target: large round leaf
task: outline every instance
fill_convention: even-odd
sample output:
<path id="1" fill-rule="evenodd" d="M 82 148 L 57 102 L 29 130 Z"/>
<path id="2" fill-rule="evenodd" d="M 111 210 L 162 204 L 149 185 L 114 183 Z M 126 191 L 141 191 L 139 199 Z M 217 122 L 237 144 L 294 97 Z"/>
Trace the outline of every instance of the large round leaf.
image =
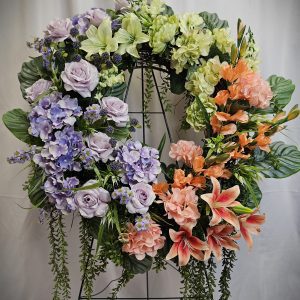
<path id="1" fill-rule="evenodd" d="M 260 172 L 267 178 L 283 178 L 288 177 L 300 171 L 300 152 L 296 146 L 292 145 L 287 145 L 282 142 L 276 142 L 271 145 L 271 149 L 270 153 L 267 153 L 258 149 L 256 150 L 255 157 L 256 161 L 255 165 L 261 168 Z"/>
<path id="2" fill-rule="evenodd" d="M 203 12 L 199 14 L 203 19 L 208 29 L 212 30 L 211 31 L 215 28 L 224 28 L 229 27 L 229 25 L 227 21 L 219 19 L 218 15 L 215 13 L 210 13 L 206 11 Z"/>

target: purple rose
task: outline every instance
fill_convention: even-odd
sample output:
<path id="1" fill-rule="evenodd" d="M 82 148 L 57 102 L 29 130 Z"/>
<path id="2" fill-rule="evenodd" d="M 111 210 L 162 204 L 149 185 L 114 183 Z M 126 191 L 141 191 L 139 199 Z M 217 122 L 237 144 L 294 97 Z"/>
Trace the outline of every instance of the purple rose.
<path id="1" fill-rule="evenodd" d="M 124 127 L 129 120 L 128 109 L 128 105 L 123 101 L 118 98 L 114 97 L 103 97 L 101 101 L 101 108 L 108 112 L 107 113 L 108 118 L 114 121 L 118 127 Z"/>
<path id="2" fill-rule="evenodd" d="M 91 24 L 97 27 L 101 24 L 104 19 L 108 17 L 108 16 L 105 11 L 101 9 L 95 8 L 96 9 L 91 9 L 87 11 L 86 18 L 88 18 L 89 19 Z"/>
<path id="3" fill-rule="evenodd" d="M 70 37 L 70 30 L 72 27 L 72 21 L 68 18 L 64 19 L 58 19 L 51 21 L 47 27 L 47 30 L 45 31 L 45 35 L 51 37 L 53 41 L 58 42 L 64 41 L 66 39 Z"/>
<path id="4" fill-rule="evenodd" d="M 130 7 L 130 3 L 126 0 L 115 0 L 115 7 L 116 11 L 126 10 L 126 9 Z"/>
<path id="5" fill-rule="evenodd" d="M 30 103 L 31 103 L 39 96 L 43 93 L 47 91 L 52 85 L 52 82 L 47 80 L 41 79 L 40 79 L 37 81 L 31 86 L 25 90 L 26 94 L 26 100 Z"/>
<path id="6" fill-rule="evenodd" d="M 99 159 L 106 163 L 108 159 L 110 159 L 114 149 L 111 144 L 110 141 L 110 137 L 105 134 L 101 132 L 97 132 L 88 136 L 87 141 L 88 146 L 91 150 L 93 153 L 95 160 L 98 161 Z"/>
<path id="7" fill-rule="evenodd" d="M 65 70 L 62 72 L 61 77 L 64 82 L 64 86 L 67 91 L 73 90 L 79 93 L 82 97 L 86 98 L 91 96 L 91 92 L 95 89 L 99 81 L 99 76 L 98 72 L 97 67 L 82 59 L 78 62 L 65 63 Z"/>
<path id="8" fill-rule="evenodd" d="M 108 204 L 111 200 L 110 195 L 108 191 L 104 189 L 99 187 L 97 188 L 86 190 L 77 191 L 75 195 L 75 202 L 78 208 L 81 215 L 86 218 L 101 217 L 105 216 L 105 215 L 108 210 Z M 82 186 L 90 186 L 98 182 L 94 180 L 89 180 Z"/>
<path id="9" fill-rule="evenodd" d="M 132 198 L 126 205 L 128 211 L 133 214 L 137 213 L 141 214 L 145 214 L 148 210 L 149 206 L 152 204 L 156 197 L 151 185 L 142 182 L 131 186 L 131 190 L 133 194 Z"/>

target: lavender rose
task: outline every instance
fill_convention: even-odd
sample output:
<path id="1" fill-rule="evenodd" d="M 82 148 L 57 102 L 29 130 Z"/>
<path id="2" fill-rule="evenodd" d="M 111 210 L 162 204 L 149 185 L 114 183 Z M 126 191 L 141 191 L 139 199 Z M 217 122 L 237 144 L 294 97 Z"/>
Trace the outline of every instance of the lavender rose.
<path id="1" fill-rule="evenodd" d="M 101 9 L 96 8 L 94 9 L 88 10 L 86 16 L 90 21 L 91 24 L 97 27 L 101 24 L 104 19 L 108 17 L 108 16 L 105 11 Z"/>
<path id="2" fill-rule="evenodd" d="M 88 146 L 91 150 L 93 153 L 95 160 L 98 161 L 99 159 L 106 163 L 108 159 L 112 158 L 111 154 L 112 154 L 114 149 L 111 144 L 110 141 L 110 137 L 103 133 L 99 132 L 98 132 L 88 136 L 87 141 Z"/>
<path id="3" fill-rule="evenodd" d="M 126 9 L 130 7 L 130 3 L 126 0 L 116 0 L 115 3 L 115 7 L 116 11 L 126 10 Z"/>
<path id="4" fill-rule="evenodd" d="M 31 86 L 25 90 L 26 94 L 26 100 L 30 103 L 31 103 L 39 96 L 43 93 L 45 92 L 51 87 L 52 83 L 53 82 L 49 81 L 43 79 L 39 79 Z"/>
<path id="5" fill-rule="evenodd" d="M 123 101 L 118 98 L 114 97 L 103 97 L 101 101 L 101 108 L 108 112 L 107 113 L 108 118 L 114 121 L 118 127 L 122 127 L 126 126 L 126 125 L 129 120 L 128 109 L 128 105 Z"/>
<path id="6" fill-rule="evenodd" d="M 108 210 L 108 204 L 111 200 L 110 195 L 108 191 L 102 188 L 93 189 L 77 191 L 75 195 L 75 203 L 77 206 L 81 215 L 86 218 L 101 217 L 105 215 Z M 94 180 L 89 180 L 82 186 L 90 186 L 98 182 Z"/>
<path id="7" fill-rule="evenodd" d="M 156 197 L 155 194 L 152 189 L 151 185 L 141 182 L 131 186 L 131 191 L 133 192 L 133 196 L 132 198 L 126 205 L 128 211 L 133 214 L 137 213 L 141 214 L 145 214 L 148 210 L 150 205 L 152 204 Z"/>
<path id="8" fill-rule="evenodd" d="M 98 72 L 97 67 L 82 59 L 78 62 L 65 63 L 65 70 L 62 72 L 61 77 L 64 83 L 64 86 L 67 91 L 73 90 L 79 93 L 82 97 L 86 98 L 91 96 L 91 92 L 95 89 L 99 81 L 99 76 Z"/>
<path id="9" fill-rule="evenodd" d="M 53 41 L 58 42 L 64 41 L 66 39 L 70 37 L 70 30 L 72 27 L 72 21 L 68 18 L 64 19 L 58 19 L 51 21 L 47 27 L 47 30 L 45 31 L 45 35 L 52 38 Z"/>

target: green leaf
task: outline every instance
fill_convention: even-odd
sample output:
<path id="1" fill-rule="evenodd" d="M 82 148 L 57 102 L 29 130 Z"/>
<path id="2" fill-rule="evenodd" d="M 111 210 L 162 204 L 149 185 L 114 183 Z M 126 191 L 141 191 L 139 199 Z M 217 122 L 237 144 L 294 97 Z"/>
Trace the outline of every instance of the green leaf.
<path id="1" fill-rule="evenodd" d="M 206 11 L 203 12 L 199 14 L 203 19 L 208 29 L 212 30 L 211 31 L 215 28 L 225 28 L 230 26 L 226 20 L 220 20 L 217 14 L 215 13 L 210 13 Z"/>
<path id="2" fill-rule="evenodd" d="M 88 220 L 89 224 L 88 229 L 90 236 L 91 234 L 93 238 L 96 239 L 98 238 L 99 232 L 100 229 L 99 229 L 101 225 L 100 226 L 101 222 L 101 218 L 95 217 L 92 218 Z"/>
<path id="3" fill-rule="evenodd" d="M 125 256 L 124 257 L 124 261 L 123 266 L 125 269 L 130 271 L 135 274 L 142 274 L 150 270 L 151 268 L 153 259 L 149 256 L 148 255 L 142 260 L 137 260 L 135 256 L 133 255 L 127 255 Z"/>
<path id="4" fill-rule="evenodd" d="M 37 81 L 43 77 L 43 61 L 42 56 L 40 56 L 32 59 L 28 62 L 23 62 L 21 70 L 18 74 L 18 78 L 20 83 L 20 88 L 24 98 L 26 94 L 25 89 L 29 87 Z"/>
<path id="5" fill-rule="evenodd" d="M 165 145 L 166 139 L 166 133 L 165 133 L 162 138 L 159 144 L 158 149 L 159 153 L 159 157 L 161 157 L 162 153 L 163 150 Z"/>
<path id="6" fill-rule="evenodd" d="M 249 184 L 246 184 L 245 187 L 245 191 L 241 193 L 243 195 L 243 199 L 242 203 L 243 205 L 253 209 L 259 206 L 260 203 L 262 198 L 262 193 L 258 185 L 255 181 L 253 181 Z"/>
<path id="7" fill-rule="evenodd" d="M 42 141 L 38 138 L 36 138 L 32 136 L 28 133 L 28 129 L 30 125 L 28 118 L 28 114 L 21 109 L 14 109 L 10 111 L 9 111 L 4 114 L 2 118 L 3 122 L 7 128 L 11 131 L 14 136 L 20 140 L 30 145 L 41 145 Z"/>
<path id="8" fill-rule="evenodd" d="M 274 96 L 272 102 L 271 106 L 273 107 L 275 112 L 281 111 L 291 100 L 292 95 L 295 89 L 295 85 L 293 84 L 291 80 L 288 80 L 282 77 L 277 76 L 275 75 L 271 75 L 273 76 L 269 77 L 268 81 L 270 85 Z"/>
<path id="9" fill-rule="evenodd" d="M 107 90 L 107 91 L 104 96 L 109 96 L 116 97 L 122 100 L 124 99 L 124 95 L 127 85 L 125 82 L 120 84 L 115 85 Z"/>
<path id="10" fill-rule="evenodd" d="M 186 91 L 185 86 L 187 71 L 186 70 L 180 73 L 181 74 L 176 74 L 175 70 L 171 70 L 170 73 L 170 89 L 173 94 L 175 94 L 179 95 L 185 92 Z"/>
<path id="11" fill-rule="evenodd" d="M 259 149 L 255 149 L 255 165 L 261 169 L 260 173 L 267 178 L 285 178 L 290 176 L 300 171 L 300 152 L 296 146 L 292 145 L 288 145 L 284 143 L 279 141 L 279 142 L 272 143 L 270 147 L 271 149 L 270 153 L 267 153 Z"/>
<path id="12" fill-rule="evenodd" d="M 34 171 L 33 175 L 30 180 L 28 184 L 27 190 L 28 192 L 28 196 L 33 206 L 40 208 L 44 206 L 44 203 L 47 197 L 43 188 L 42 187 L 44 183 L 45 179 L 45 177 L 42 169 L 38 168 L 35 168 Z"/>

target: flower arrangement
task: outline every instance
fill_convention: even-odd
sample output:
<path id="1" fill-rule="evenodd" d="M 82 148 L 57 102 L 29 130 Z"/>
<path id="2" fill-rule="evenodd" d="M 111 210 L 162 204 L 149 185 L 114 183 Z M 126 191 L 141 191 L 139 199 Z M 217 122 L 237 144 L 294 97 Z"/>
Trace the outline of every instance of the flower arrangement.
<path id="1" fill-rule="evenodd" d="M 69 273 L 67 266 L 67 246 L 64 220 L 66 215 L 80 216 L 81 270 L 84 275 L 84 288 L 87 299 L 92 297 L 94 278 L 105 270 L 109 260 L 125 269 L 111 297 L 115 298 L 118 292 L 135 274 L 146 272 L 152 268 L 160 272 L 171 259 L 177 265 L 183 279 L 182 296 L 197 299 L 214 299 L 216 261 L 223 260 L 224 267 L 219 283 L 222 300 L 230 297 L 229 282 L 239 240 L 243 238 L 251 249 L 253 245 L 253 236 L 259 233 L 265 220 L 259 206 L 262 196 L 258 183 L 261 178 L 284 178 L 300 171 L 300 153 L 297 147 L 270 140 L 274 134 L 285 129 L 285 123 L 296 118 L 300 113 L 296 104 L 287 114 L 284 109 L 290 102 L 294 87 L 291 81 L 275 75 L 264 81 L 258 70 L 258 50 L 252 32 L 239 19 L 237 29 L 237 41 L 231 38 L 228 23 L 207 12 L 176 15 L 171 8 L 159 0 L 116 0 L 115 10 L 92 9 L 80 15 L 50 22 L 41 38 L 37 38 L 27 46 L 35 49 L 40 55 L 23 64 L 19 77 L 22 94 L 29 106 L 29 112 L 14 108 L 3 116 L 3 122 L 18 139 L 29 145 L 29 149 L 18 151 L 8 159 L 8 163 L 28 163 L 31 171 L 24 187 L 33 206 L 40 209 L 41 221 L 47 218 L 49 226 L 50 262 L 54 276 L 53 299 L 70 299 Z M 164 138 L 157 149 L 133 139 L 131 135 L 140 126 L 137 120 L 129 117 L 128 106 L 123 100 L 126 88 L 125 73 L 130 72 L 145 53 L 151 58 L 145 68 L 151 69 L 154 63 L 168 70 L 168 77 L 163 80 L 165 90 L 185 95 L 186 111 L 181 124 L 182 129 L 204 131 L 205 139 L 194 141 L 180 140 L 170 145 L 169 156 L 175 162 L 167 166 L 161 159 Z M 152 83 L 148 79 L 146 93 L 151 94 Z M 95 238 L 98 242 L 93 254 L 90 246 Z M 159 182 L 157 177 L 162 173 L 166 179 Z"/>

